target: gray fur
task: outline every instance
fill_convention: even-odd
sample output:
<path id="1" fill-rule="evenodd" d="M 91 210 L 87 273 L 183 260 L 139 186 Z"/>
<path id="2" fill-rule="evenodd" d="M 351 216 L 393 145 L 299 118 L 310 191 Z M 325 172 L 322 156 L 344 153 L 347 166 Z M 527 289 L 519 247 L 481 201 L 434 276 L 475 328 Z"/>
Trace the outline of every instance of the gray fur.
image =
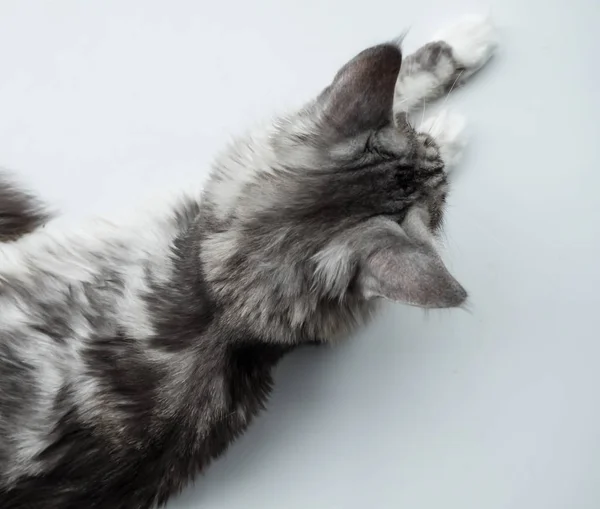
<path id="1" fill-rule="evenodd" d="M 437 141 L 427 133 L 417 133 L 392 104 L 409 75 L 401 71 L 401 51 L 392 43 L 366 50 L 343 67 L 328 88 L 301 110 L 239 140 L 222 154 L 202 195 L 192 194 L 135 222 L 118 225 L 105 222 L 66 232 L 56 220 L 39 229 L 46 219 L 29 196 L 0 180 L 0 238 L 13 240 L 0 246 L 0 508 L 79 508 L 142 509 L 161 504 L 227 448 L 264 406 L 272 383 L 270 370 L 283 354 L 305 343 L 334 341 L 370 317 L 381 297 L 423 307 L 453 307 L 462 305 L 467 293 L 448 272 L 435 249 L 434 237 L 441 225 L 448 184 Z M 418 72 L 442 76 L 437 67 L 451 62 L 455 69 L 434 88 L 424 89 L 422 98 L 439 96 L 459 70 L 445 42 L 427 46 L 408 62 L 418 62 Z"/>
<path id="2" fill-rule="evenodd" d="M 0 180 L 2 184 L 0 187 L 0 242 L 5 242 L 16 239 L 32 231 L 46 223 L 51 217 L 51 213 L 32 194 L 21 189 L 10 177 L 6 172 L 0 170 Z"/>

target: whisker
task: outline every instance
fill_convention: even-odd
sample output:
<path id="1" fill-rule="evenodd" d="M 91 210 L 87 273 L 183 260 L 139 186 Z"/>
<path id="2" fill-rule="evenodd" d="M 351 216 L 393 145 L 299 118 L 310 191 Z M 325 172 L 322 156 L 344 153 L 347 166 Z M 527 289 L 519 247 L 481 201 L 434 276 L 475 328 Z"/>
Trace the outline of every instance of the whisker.
<path id="1" fill-rule="evenodd" d="M 464 69 L 458 73 L 458 74 L 448 92 L 442 104 L 442 109 L 445 107 L 449 98 L 451 93 L 455 87 L 462 74 L 464 73 Z M 433 123 L 430 127 L 429 131 L 429 135 L 431 132 L 437 125 L 438 120 L 439 122 L 439 116 Z"/>
<path id="2" fill-rule="evenodd" d="M 404 113 L 408 113 L 408 111 L 398 107 L 405 103 L 410 99 L 406 98 L 405 98 L 393 104 L 393 108 L 396 113 L 400 110 L 400 111 Z"/>
<path id="3" fill-rule="evenodd" d="M 447 94 L 443 104 L 444 105 L 446 104 L 450 95 L 457 83 L 461 76 L 464 72 L 464 69 L 460 71 L 453 83 Z"/>

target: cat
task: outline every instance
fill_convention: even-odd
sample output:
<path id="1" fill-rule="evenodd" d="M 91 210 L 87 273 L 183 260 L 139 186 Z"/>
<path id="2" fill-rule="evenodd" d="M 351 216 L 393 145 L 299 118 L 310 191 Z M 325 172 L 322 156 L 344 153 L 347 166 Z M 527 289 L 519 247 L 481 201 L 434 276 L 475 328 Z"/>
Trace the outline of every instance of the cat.
<path id="1" fill-rule="evenodd" d="M 144 509 L 162 505 L 219 456 L 264 407 L 273 383 L 271 371 L 282 356 L 303 344 L 335 342 L 371 317 L 382 299 L 428 308 L 462 307 L 468 294 L 446 268 L 436 249 L 448 187 L 448 169 L 457 162 L 464 147 L 462 117 L 442 112 L 415 130 L 409 113 L 424 102 L 447 94 L 486 63 L 496 47 L 493 28 L 485 18 L 469 17 L 404 59 L 399 41 L 368 48 L 344 65 L 324 91 L 299 111 L 274 121 L 266 128 L 239 139 L 220 155 L 202 192 L 185 194 L 163 208 L 156 205 L 137 221 L 96 221 L 76 229 L 63 227 L 32 194 L 24 191 L 5 173 L 0 176 L 0 501 L 1 509 Z"/>

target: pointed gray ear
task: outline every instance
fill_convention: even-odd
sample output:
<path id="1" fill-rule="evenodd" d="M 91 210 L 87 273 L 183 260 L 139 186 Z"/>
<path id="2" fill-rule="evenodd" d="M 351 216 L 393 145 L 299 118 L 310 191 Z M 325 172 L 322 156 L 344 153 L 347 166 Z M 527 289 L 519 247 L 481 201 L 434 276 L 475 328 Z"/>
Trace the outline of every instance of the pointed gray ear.
<path id="1" fill-rule="evenodd" d="M 384 44 L 367 49 L 362 52 L 344 66 L 337 74 L 333 82 L 320 96 L 319 101 L 323 104 L 325 117 L 338 133 L 347 137 L 355 136 L 365 131 L 383 126 L 392 120 L 392 110 L 395 86 L 401 65 L 402 55 L 399 47 L 393 44 Z"/>
<path id="2" fill-rule="evenodd" d="M 457 307 L 464 303 L 468 294 L 448 271 L 434 248 L 428 244 L 417 243 L 408 237 L 399 234 L 385 239 L 380 238 L 380 243 L 362 263 L 359 272 L 359 284 L 366 298 L 381 297 L 425 308 L 442 308 Z"/>

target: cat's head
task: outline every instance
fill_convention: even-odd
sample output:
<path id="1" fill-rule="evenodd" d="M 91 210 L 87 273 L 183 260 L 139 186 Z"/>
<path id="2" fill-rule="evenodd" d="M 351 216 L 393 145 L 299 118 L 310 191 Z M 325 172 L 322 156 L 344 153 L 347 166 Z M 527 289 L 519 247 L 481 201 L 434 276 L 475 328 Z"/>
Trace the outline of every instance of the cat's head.
<path id="1" fill-rule="evenodd" d="M 299 112 L 276 120 L 263 131 L 253 132 L 230 147 L 218 161 L 206 190 L 205 201 L 206 236 L 202 243 L 203 267 L 215 294 L 242 315 L 266 326 L 301 328 L 310 336 L 333 334 L 340 320 L 351 320 L 362 305 L 380 297 L 428 308 L 461 306 L 467 293 L 444 266 L 433 240 L 441 225 L 448 183 L 437 145 L 429 135 L 415 131 L 403 112 L 394 112 L 394 91 L 402 61 L 400 48 L 393 43 L 367 49 L 346 64 L 318 97 Z"/>

